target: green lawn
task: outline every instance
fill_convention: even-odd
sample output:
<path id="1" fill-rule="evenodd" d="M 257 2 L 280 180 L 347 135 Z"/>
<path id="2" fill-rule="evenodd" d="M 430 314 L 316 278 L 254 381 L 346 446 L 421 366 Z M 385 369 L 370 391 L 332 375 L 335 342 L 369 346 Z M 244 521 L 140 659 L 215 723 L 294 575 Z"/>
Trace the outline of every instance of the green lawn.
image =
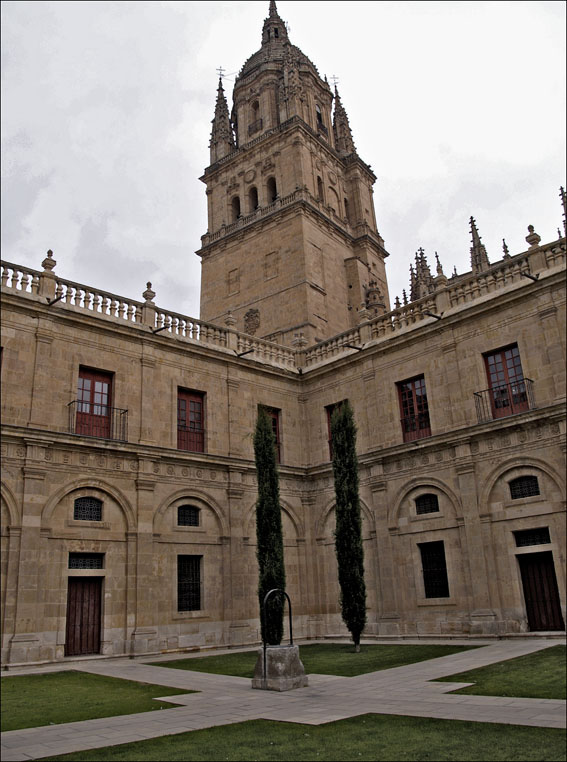
<path id="1" fill-rule="evenodd" d="M 454 682 L 471 682 L 475 684 L 454 692 L 479 695 L 504 696 L 534 698 L 557 699 L 565 700 L 567 696 L 566 683 L 566 646 L 558 645 L 528 655 L 439 679 L 439 681 Z"/>
<path id="2" fill-rule="evenodd" d="M 565 760 L 565 731 L 555 729 L 382 715 L 364 715 L 319 726 L 256 720 L 90 751 L 47 758 L 43 760 L 71 760 L 75 762 L 113 762 L 119 760 L 131 760 L 135 762 L 180 760 L 184 762 L 211 761 L 293 761 L 314 760 L 388 762 L 392 760 L 419 762 L 423 760 L 456 761 L 479 760 L 540 762 Z"/>
<path id="3" fill-rule="evenodd" d="M 75 671 L 64 671 L 37 675 L 2 677 L 1 732 L 11 730 L 150 711 L 171 708 L 172 704 L 153 700 L 153 696 L 174 695 L 193 692 L 162 686 L 136 682 Z"/>
<path id="4" fill-rule="evenodd" d="M 308 674 L 318 673 L 348 677 L 391 668 L 440 657 L 468 650 L 478 646 L 420 645 L 361 645 L 361 653 L 356 653 L 352 644 L 329 644 L 304 645 L 300 646 L 300 657 Z M 156 666 L 252 678 L 257 658 L 258 650 L 200 657 L 187 658 L 151 663 Z"/>

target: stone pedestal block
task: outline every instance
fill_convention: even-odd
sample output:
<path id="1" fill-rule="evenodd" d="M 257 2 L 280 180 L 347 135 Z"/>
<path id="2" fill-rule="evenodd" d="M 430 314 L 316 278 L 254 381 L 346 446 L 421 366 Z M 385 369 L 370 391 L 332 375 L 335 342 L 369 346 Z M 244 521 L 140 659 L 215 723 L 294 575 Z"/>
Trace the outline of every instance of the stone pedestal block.
<path id="1" fill-rule="evenodd" d="M 252 684 L 252 688 L 280 691 L 284 691 L 308 686 L 308 679 L 305 673 L 304 667 L 300 659 L 298 646 L 267 646 L 266 651 L 266 678 L 264 682 L 264 648 L 259 648 Z"/>

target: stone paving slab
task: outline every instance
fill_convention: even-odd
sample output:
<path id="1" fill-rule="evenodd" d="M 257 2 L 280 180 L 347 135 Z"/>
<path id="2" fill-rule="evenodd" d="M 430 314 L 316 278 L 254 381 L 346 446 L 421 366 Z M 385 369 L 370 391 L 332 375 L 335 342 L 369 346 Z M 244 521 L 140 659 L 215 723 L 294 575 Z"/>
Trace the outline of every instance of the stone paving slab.
<path id="1" fill-rule="evenodd" d="M 129 659 L 89 660 L 62 665 L 63 668 L 163 685 L 165 690 L 162 699 L 178 706 L 152 713 L 136 714 L 7 732 L 3 734 L 1 751 L 4 762 L 20 762 L 45 756 L 119 744 L 252 719 L 267 719 L 311 725 L 318 725 L 368 713 L 389 714 L 560 728 L 565 728 L 565 701 L 451 694 L 455 690 L 471 683 L 430 682 L 436 678 L 447 676 L 530 653 L 564 641 L 520 639 L 512 641 L 490 641 L 481 648 L 410 665 L 354 677 L 309 675 L 309 687 L 283 693 L 252 690 L 250 679 L 164 668 Z M 201 692 L 182 696 L 167 696 L 167 687 Z M 150 659 L 152 661 L 167 661 L 176 656 Z M 49 669 L 33 671 L 56 671 L 56 665 L 49 665 Z M 19 674 L 30 674 L 31 670 L 22 670 Z"/>

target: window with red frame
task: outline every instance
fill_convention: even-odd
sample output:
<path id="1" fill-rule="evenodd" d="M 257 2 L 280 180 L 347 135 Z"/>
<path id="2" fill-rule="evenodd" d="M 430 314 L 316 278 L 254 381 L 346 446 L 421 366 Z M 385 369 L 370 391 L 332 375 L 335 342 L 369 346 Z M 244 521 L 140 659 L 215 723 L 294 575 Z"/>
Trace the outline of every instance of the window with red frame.
<path id="1" fill-rule="evenodd" d="M 280 410 L 273 408 L 269 408 L 265 407 L 264 409 L 270 420 L 276 448 L 277 463 L 281 463 L 281 450 L 280 427 Z"/>
<path id="2" fill-rule="evenodd" d="M 331 422 L 333 411 L 340 409 L 346 400 L 343 400 L 339 402 L 325 407 L 327 418 L 328 433 L 329 455 L 329 459 L 332 460 L 333 456 L 332 441 Z"/>
<path id="3" fill-rule="evenodd" d="M 111 432 L 112 397 L 112 385 L 113 375 L 109 373 L 80 367 L 79 371 L 75 429 L 75 433 L 90 436 L 105 438 L 110 438 Z"/>
<path id="4" fill-rule="evenodd" d="M 490 402 L 494 418 L 504 417 L 530 409 L 529 402 L 518 346 L 515 344 L 484 355 L 489 387 Z"/>
<path id="5" fill-rule="evenodd" d="M 431 431 L 426 388 L 424 375 L 398 383 L 398 389 L 402 428 L 404 443 L 431 436 Z"/>
<path id="6" fill-rule="evenodd" d="M 177 413 L 177 429 L 178 449 L 195 452 L 204 452 L 204 393 L 180 389 L 178 390 Z"/>

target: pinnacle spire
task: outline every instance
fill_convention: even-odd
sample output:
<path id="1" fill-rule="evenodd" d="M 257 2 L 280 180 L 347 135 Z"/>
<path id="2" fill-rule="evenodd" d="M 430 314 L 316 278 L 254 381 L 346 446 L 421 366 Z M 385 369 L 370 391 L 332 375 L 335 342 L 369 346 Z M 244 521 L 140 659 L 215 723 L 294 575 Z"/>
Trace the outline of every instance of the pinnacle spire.
<path id="1" fill-rule="evenodd" d="M 470 221 L 472 240 L 472 246 L 470 250 L 471 256 L 471 263 L 472 271 L 476 274 L 482 272 L 490 267 L 490 262 L 489 262 L 485 246 L 481 243 L 481 238 L 478 232 L 475 219 L 471 216 Z"/>
<path id="2" fill-rule="evenodd" d="M 220 76 L 218 86 L 214 117 L 212 121 L 212 128 L 210 144 L 211 159 L 211 163 L 213 163 L 231 152 L 235 146 L 233 133 L 229 115 L 228 106 L 222 82 L 222 76 Z"/>
<path id="3" fill-rule="evenodd" d="M 288 36 L 286 24 L 279 15 L 277 9 L 275 0 L 270 0 L 268 17 L 264 22 L 262 37 L 262 46 L 271 43 L 277 43 L 288 42 Z"/>
<path id="4" fill-rule="evenodd" d="M 336 84 L 335 85 L 335 106 L 333 124 L 336 151 L 343 155 L 348 155 L 356 152 L 352 134 L 347 114 L 342 104 Z"/>

